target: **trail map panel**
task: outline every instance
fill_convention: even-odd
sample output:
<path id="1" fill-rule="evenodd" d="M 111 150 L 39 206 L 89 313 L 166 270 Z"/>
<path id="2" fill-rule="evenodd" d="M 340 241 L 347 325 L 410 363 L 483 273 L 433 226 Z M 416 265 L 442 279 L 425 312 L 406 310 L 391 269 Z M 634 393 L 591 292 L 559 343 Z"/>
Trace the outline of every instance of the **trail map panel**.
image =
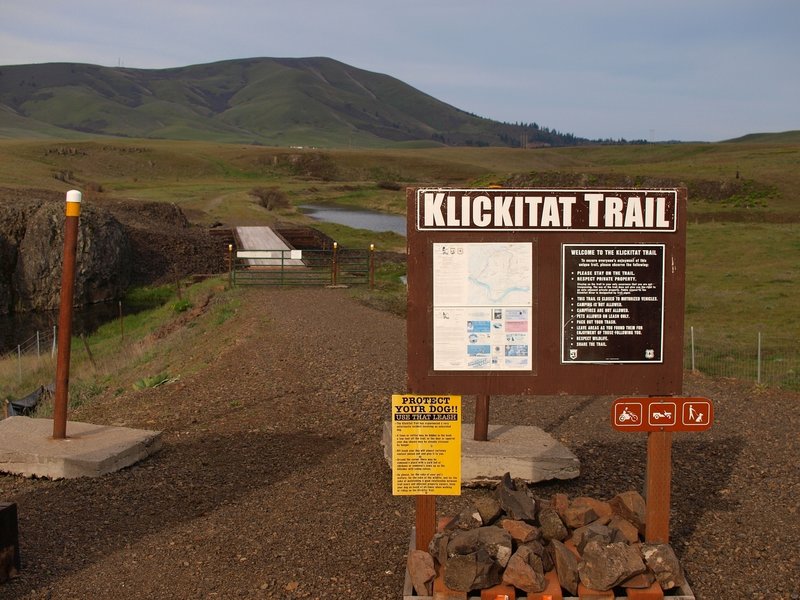
<path id="1" fill-rule="evenodd" d="M 663 244 L 563 244 L 562 249 L 562 363 L 661 363 L 663 358 L 664 288 L 664 263 L 665 249 Z"/>
<path id="2" fill-rule="evenodd" d="M 531 333 L 533 282 L 532 273 L 532 243 L 435 243 L 433 247 L 433 292 L 434 370 L 531 370 Z"/>

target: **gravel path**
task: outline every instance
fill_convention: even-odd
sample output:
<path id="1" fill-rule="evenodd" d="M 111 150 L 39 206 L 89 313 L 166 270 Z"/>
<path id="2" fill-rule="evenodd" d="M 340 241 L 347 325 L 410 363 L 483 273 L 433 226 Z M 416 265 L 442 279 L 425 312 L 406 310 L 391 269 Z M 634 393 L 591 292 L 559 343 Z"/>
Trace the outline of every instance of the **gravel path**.
<path id="1" fill-rule="evenodd" d="M 360 306 L 343 290 L 315 289 L 249 289 L 237 318 L 227 321 L 224 338 L 202 338 L 186 352 L 187 369 L 177 384 L 106 398 L 71 414 L 76 420 L 164 430 L 165 447 L 158 455 L 121 472 L 90 480 L 46 481 L 0 476 L 0 500 L 18 502 L 23 570 L 19 578 L 0 586 L 0 598 L 106 599 L 145 598 L 342 598 L 377 599 L 402 597 L 405 556 L 414 515 L 412 498 L 392 497 L 390 472 L 383 460 L 380 436 L 391 395 L 405 389 L 405 322 L 400 318 Z M 798 394 L 754 389 L 751 384 L 687 377 L 685 393 L 714 399 L 717 423 L 709 432 L 675 435 L 672 540 L 698 599 L 800 598 L 798 498 L 800 494 Z M 575 481 L 535 485 L 535 494 L 546 497 L 555 492 L 609 498 L 620 491 L 644 487 L 645 435 L 614 432 L 608 423 L 612 397 L 498 397 L 492 399 L 490 422 L 539 425 L 567 444 L 581 459 L 583 475 Z M 462 497 L 439 498 L 440 513 L 455 512 L 484 490 L 465 490 Z M 466 420 L 471 420 L 471 401 L 466 400 Z"/>

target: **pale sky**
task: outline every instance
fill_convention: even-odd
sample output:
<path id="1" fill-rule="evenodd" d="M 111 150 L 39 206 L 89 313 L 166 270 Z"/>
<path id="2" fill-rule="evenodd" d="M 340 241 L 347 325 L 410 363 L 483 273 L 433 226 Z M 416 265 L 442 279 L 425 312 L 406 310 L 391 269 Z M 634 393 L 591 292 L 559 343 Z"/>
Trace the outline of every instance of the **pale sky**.
<path id="1" fill-rule="evenodd" d="M 531 122 L 587 138 L 718 141 L 756 132 L 800 130 L 800 0 L 280 0 L 0 0 L 0 65 L 52 62 L 75 62 L 134 68 L 167 68 L 239 58 L 327 56 L 359 68 L 391 75 L 438 99 L 479 116 L 510 122 Z"/>

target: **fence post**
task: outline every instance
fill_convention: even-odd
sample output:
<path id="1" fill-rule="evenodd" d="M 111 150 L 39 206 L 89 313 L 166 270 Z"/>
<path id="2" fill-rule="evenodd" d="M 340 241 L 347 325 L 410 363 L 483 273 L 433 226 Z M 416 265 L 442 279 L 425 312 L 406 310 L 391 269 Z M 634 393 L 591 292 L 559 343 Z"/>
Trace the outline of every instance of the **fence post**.
<path id="1" fill-rule="evenodd" d="M 331 265 L 332 271 L 331 275 L 332 277 L 332 285 L 337 286 L 337 257 L 338 243 L 334 241 L 333 243 L 332 266 Z"/>
<path id="2" fill-rule="evenodd" d="M 54 358 L 56 354 L 57 344 L 57 325 L 54 325 L 53 328 L 52 346 L 51 351 L 51 358 Z"/>
<path id="3" fill-rule="evenodd" d="M 757 384 L 761 384 L 761 333 L 759 330 L 757 341 Z"/>
<path id="4" fill-rule="evenodd" d="M 40 334 L 38 330 L 37 329 L 36 336 L 37 356 L 37 362 L 39 361 L 41 352 L 40 351 Z"/>
<path id="5" fill-rule="evenodd" d="M 21 382 L 22 378 L 21 357 L 21 347 L 22 346 L 18 345 L 18 382 L 22 383 Z"/>
<path id="6" fill-rule="evenodd" d="M 690 327 L 691 345 L 691 364 L 692 372 L 696 374 L 695 352 L 694 331 L 694 327 L 692 326 Z"/>
<path id="7" fill-rule="evenodd" d="M 229 243 L 228 248 L 228 286 L 231 290 L 233 286 L 233 245 Z"/>
<path id="8" fill-rule="evenodd" d="M 369 282 L 370 290 L 374 290 L 375 267 L 374 256 L 375 248 L 375 244 L 371 242 L 369 249 L 370 249 L 369 262 Z"/>

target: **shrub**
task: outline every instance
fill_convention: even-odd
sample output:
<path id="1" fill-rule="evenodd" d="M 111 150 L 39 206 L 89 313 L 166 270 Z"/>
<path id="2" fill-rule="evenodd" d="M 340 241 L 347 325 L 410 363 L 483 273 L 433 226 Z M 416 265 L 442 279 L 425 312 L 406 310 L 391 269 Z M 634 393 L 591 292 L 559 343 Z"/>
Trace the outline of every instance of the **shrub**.
<path id="1" fill-rule="evenodd" d="M 258 187 L 253 189 L 248 193 L 255 198 L 258 204 L 271 211 L 280 208 L 284 208 L 289 207 L 290 203 L 287 195 L 277 187 Z"/>
<path id="2" fill-rule="evenodd" d="M 377 182 L 377 187 L 388 190 L 394 191 L 398 191 L 402 189 L 402 185 L 394 181 L 383 180 Z"/>

